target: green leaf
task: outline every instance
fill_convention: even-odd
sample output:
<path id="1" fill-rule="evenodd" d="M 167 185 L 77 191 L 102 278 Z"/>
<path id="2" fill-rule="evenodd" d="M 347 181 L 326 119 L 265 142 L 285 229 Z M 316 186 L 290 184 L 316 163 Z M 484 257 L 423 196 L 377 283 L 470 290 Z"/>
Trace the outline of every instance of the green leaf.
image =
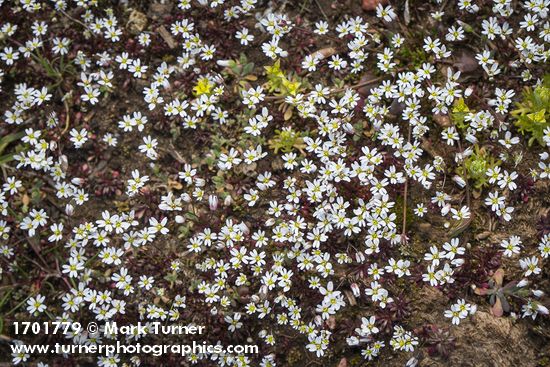
<path id="1" fill-rule="evenodd" d="M 8 155 L 1 156 L 0 159 L 0 165 L 3 165 L 13 160 L 14 154 L 6 154 Z"/>
<path id="2" fill-rule="evenodd" d="M 25 134 L 25 133 L 26 132 L 22 131 L 21 132 L 13 133 L 5 136 L 0 139 L 0 153 L 1 155 L 8 145 L 14 141 L 21 139 Z"/>

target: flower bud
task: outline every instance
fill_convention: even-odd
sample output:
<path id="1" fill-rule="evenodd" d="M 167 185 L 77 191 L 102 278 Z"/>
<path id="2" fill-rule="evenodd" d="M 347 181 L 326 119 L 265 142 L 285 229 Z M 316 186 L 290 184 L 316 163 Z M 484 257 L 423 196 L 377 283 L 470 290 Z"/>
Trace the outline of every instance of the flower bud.
<path id="1" fill-rule="evenodd" d="M 179 224 L 181 224 L 185 222 L 185 218 L 183 216 L 179 215 L 178 214 L 175 218 L 175 222 Z"/>
<path id="2" fill-rule="evenodd" d="M 529 283 L 527 279 L 522 279 L 517 285 L 517 287 L 521 288 L 526 286 Z"/>
<path id="3" fill-rule="evenodd" d="M 317 326 L 321 326 L 323 322 L 321 317 L 320 315 L 316 315 L 314 319 L 314 321 Z"/>
<path id="4" fill-rule="evenodd" d="M 539 303 L 537 303 L 537 311 L 545 315 L 548 315 L 549 313 L 549 312 L 548 308 L 543 305 Z"/>
<path id="5" fill-rule="evenodd" d="M 345 123 L 343 126 L 344 131 L 349 134 L 354 134 L 355 132 L 355 130 L 352 124 L 348 123 Z"/>
<path id="6" fill-rule="evenodd" d="M 268 288 L 266 285 L 262 285 L 260 288 L 259 293 L 260 298 L 263 299 L 267 296 Z"/>
<path id="7" fill-rule="evenodd" d="M 465 135 L 465 139 L 469 142 L 473 144 L 476 144 L 478 141 L 477 137 L 474 135 L 470 133 L 468 133 Z"/>
<path id="8" fill-rule="evenodd" d="M 441 214 L 442 216 L 446 216 L 449 213 L 451 208 L 451 204 L 447 204 L 441 208 Z"/>
<path id="9" fill-rule="evenodd" d="M 352 283 L 351 286 L 350 286 L 354 296 L 356 297 L 360 297 L 360 295 L 361 295 L 359 286 L 355 283 Z"/>
<path id="10" fill-rule="evenodd" d="M 532 290 L 533 295 L 538 298 L 544 295 L 544 292 L 540 290 Z"/>
<path id="11" fill-rule="evenodd" d="M 218 65 L 222 67 L 228 67 L 230 63 L 230 60 L 220 60 L 216 61 L 217 64 Z"/>
<path id="12" fill-rule="evenodd" d="M 68 216 L 72 216 L 74 212 L 74 208 L 72 204 L 67 204 L 65 207 L 65 212 Z"/>
<path id="13" fill-rule="evenodd" d="M 457 259 L 452 260 L 451 264 L 456 267 L 458 267 L 464 264 L 465 262 L 465 260 L 461 258 L 457 258 Z"/>
<path id="14" fill-rule="evenodd" d="M 211 211 L 215 211 L 217 208 L 219 203 L 218 198 L 216 195 L 210 195 L 209 198 L 209 207 Z"/>
<path id="15" fill-rule="evenodd" d="M 68 167 L 68 159 L 66 155 L 61 155 L 59 159 L 59 163 L 62 171 L 65 172 L 67 171 Z"/>
<path id="16" fill-rule="evenodd" d="M 80 186 L 84 183 L 84 179 L 83 178 L 79 178 L 75 177 L 76 178 L 71 179 L 71 183 L 75 185 Z"/>
<path id="17" fill-rule="evenodd" d="M 247 225 L 243 222 L 242 221 L 239 225 L 240 228 L 245 235 L 247 235 L 251 232 L 250 231 Z"/>
<path id="18" fill-rule="evenodd" d="M 466 185 L 466 181 L 461 177 L 457 175 L 456 175 L 451 179 L 462 188 L 464 188 Z"/>
<path id="19" fill-rule="evenodd" d="M 229 206 L 233 203 L 233 199 L 232 199 L 231 195 L 227 195 L 224 200 L 224 206 Z"/>

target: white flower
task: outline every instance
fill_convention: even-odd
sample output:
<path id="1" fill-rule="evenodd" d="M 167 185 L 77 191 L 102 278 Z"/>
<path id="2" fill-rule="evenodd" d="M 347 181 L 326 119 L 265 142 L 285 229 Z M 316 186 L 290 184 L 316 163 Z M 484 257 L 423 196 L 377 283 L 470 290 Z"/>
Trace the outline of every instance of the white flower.
<path id="1" fill-rule="evenodd" d="M 541 272 L 541 268 L 538 267 L 538 258 L 534 256 L 530 258 L 528 258 L 520 259 L 519 264 L 520 262 L 520 267 L 524 270 L 525 270 L 524 276 L 527 277 L 533 274 L 537 275 Z"/>
<path id="2" fill-rule="evenodd" d="M 515 254 L 519 254 L 521 249 L 521 240 L 519 236 L 511 236 L 509 239 L 503 240 L 500 244 L 501 247 L 504 248 L 504 255 L 508 257 L 510 257 L 514 255 Z"/>
<path id="3" fill-rule="evenodd" d="M 157 139 L 153 139 L 151 136 L 147 136 L 142 138 L 144 143 L 138 147 L 140 151 L 140 152 L 145 153 L 151 160 L 155 160 L 159 157 L 155 149 L 157 147 L 158 143 Z"/>
<path id="4" fill-rule="evenodd" d="M 70 137 L 71 135 L 70 141 L 73 142 L 75 148 L 80 148 L 88 139 L 88 133 L 86 129 L 81 129 L 79 132 L 77 129 L 73 128 L 70 132 Z"/>
<path id="5" fill-rule="evenodd" d="M 37 313 L 41 313 L 45 311 L 47 307 L 44 303 L 45 298 L 46 297 L 39 294 L 38 294 L 34 297 L 30 297 L 27 301 L 27 306 L 28 304 L 27 310 L 31 315 L 35 315 Z"/>
<path id="6" fill-rule="evenodd" d="M 254 40 L 254 36 L 251 34 L 249 34 L 249 30 L 247 28 L 243 28 L 241 31 L 237 31 L 235 37 L 239 40 L 242 45 L 247 45 Z"/>

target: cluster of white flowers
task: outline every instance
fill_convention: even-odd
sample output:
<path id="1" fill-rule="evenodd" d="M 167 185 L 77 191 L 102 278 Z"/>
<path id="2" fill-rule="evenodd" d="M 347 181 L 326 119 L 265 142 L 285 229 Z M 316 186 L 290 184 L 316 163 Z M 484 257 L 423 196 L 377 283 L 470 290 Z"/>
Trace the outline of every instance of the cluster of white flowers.
<path id="1" fill-rule="evenodd" d="M 43 21 L 25 22 L 27 29 L 0 18 L 0 77 L 26 60 L 44 68 L 58 84 L 29 86 L 29 81 L 15 84 L 2 120 L 12 128 L 22 125 L 21 148 L 13 155 L 16 170 L 4 182 L 0 196 L 0 256 L 11 261 L 2 263 L 2 272 L 16 272 L 22 247 L 16 237 L 42 238 L 64 262 L 56 266 L 64 289 L 57 297 L 44 297 L 45 289 L 28 295 L 26 302 L 29 315 L 43 314 L 55 321 L 90 319 L 105 322 L 125 315 L 149 322 L 157 320 L 176 322 L 192 296 L 223 322 L 231 335 L 259 324 L 258 340 L 271 352 L 287 329 L 303 336 L 305 350 L 323 358 L 337 334 L 332 321 L 358 302 L 374 316 L 364 317 L 347 340 L 349 347 L 360 347 L 364 359 L 373 360 L 387 344 L 395 351 L 413 352 L 420 338 L 396 324 L 391 335 L 379 330 L 376 314 L 395 303 L 399 286 L 422 278 L 425 285 L 442 289 L 456 282 L 455 275 L 464 265 L 471 247 L 455 233 L 437 243 L 422 244 L 423 261 L 407 253 L 412 231 L 407 225 L 407 205 L 413 205 L 416 217 L 437 216 L 444 218 L 445 228 L 462 226 L 476 215 L 470 207 L 470 184 L 467 172 L 458 170 L 485 141 L 501 154 L 495 166 L 481 167 L 487 195 L 479 209 L 503 226 L 513 219 L 521 169 L 508 152 L 521 150 L 522 142 L 507 117 L 514 97 L 521 93 L 498 79 L 505 74 L 520 74 L 524 83 L 533 79 L 534 65 L 544 66 L 550 53 L 549 1 L 529 0 L 522 2 L 523 17 L 516 23 L 511 0 L 495 0 L 488 18 L 469 25 L 457 19 L 442 38 L 427 34 L 417 48 L 427 56 L 418 66 L 403 65 L 400 53 L 413 41 L 392 30 L 390 38 L 376 28 L 399 20 L 396 7 L 377 5 L 375 26 L 360 17 L 349 17 L 335 25 L 320 20 L 304 30 L 321 39 L 341 39 L 342 45 L 328 56 L 320 51 L 306 55 L 297 62 L 315 83 L 303 83 L 284 96 L 272 95 L 273 86 L 250 77 L 235 87 L 225 72 L 229 60 L 218 60 L 222 51 L 215 40 L 200 35 L 207 30 L 188 11 L 193 7 L 223 8 L 223 24 L 238 24 L 234 36 L 245 54 L 252 46 L 262 51 L 261 65 L 273 68 L 274 62 L 298 56 L 284 46 L 301 27 L 275 8 L 253 16 L 257 0 L 233 2 L 179 0 L 177 18 L 169 26 L 179 56 L 160 60 L 146 56 L 157 40 L 148 29 L 135 36 L 126 34 L 115 11 L 101 8 L 96 0 L 77 0 L 81 19 L 65 18 L 91 42 L 99 39 L 104 48 L 94 54 L 74 45 L 76 40 L 52 32 L 56 28 Z M 78 154 L 92 145 L 137 157 L 123 163 L 127 209 L 102 200 L 101 218 L 74 209 L 97 201 L 85 176 L 71 165 L 80 165 Z M 69 101 L 77 101 L 83 111 L 98 111 L 93 120 L 101 120 L 103 102 L 129 82 L 144 101 L 119 115 L 107 128 L 96 122 L 74 122 Z M 152 126 L 160 119 L 184 130 L 188 144 L 201 132 L 218 136 L 218 148 L 198 147 L 214 163 L 207 167 L 165 145 L 166 137 Z M 527 256 L 512 264 L 534 283 L 550 253 L 550 234 L 542 236 L 537 251 L 524 252 L 521 238 L 515 234 L 495 245 L 506 257 Z M 486 47 L 474 56 L 487 90 L 480 94 L 451 63 L 458 43 L 475 35 Z M 141 269 L 132 258 L 147 255 L 158 243 L 178 240 L 178 254 L 167 253 L 157 274 Z M 27 171 L 39 176 L 65 207 L 59 212 L 36 198 L 22 200 L 33 187 Z M 330 79 L 357 74 L 374 67 L 381 74 L 367 94 L 359 91 L 361 85 L 330 86 Z M 464 110 L 462 126 L 438 126 L 431 116 L 453 114 L 456 104 L 471 95 L 480 100 L 479 109 Z M 64 0 L 51 1 L 21 0 L 22 11 L 34 14 L 53 10 L 56 17 L 68 17 L 69 3 Z M 185 358 L 193 363 L 208 359 L 220 366 L 250 366 L 256 357 L 192 354 Z M 478 308 L 461 298 L 443 315 L 457 325 Z M 543 152 L 530 173 L 534 180 L 550 180 L 549 153 Z M 108 341 L 85 332 L 66 336 L 76 344 L 100 344 Z M 480 14 L 480 6 L 469 0 L 459 0 L 453 3 L 458 14 Z M 534 317 L 548 310 L 530 298 L 522 304 L 523 317 Z M 276 131 L 295 142 L 281 152 L 267 145 Z M 517 57 L 510 64 L 490 42 L 506 41 Z M 115 45 L 134 37 L 143 52 L 121 51 Z M 98 357 L 98 366 L 120 366 L 121 356 Z M 438 137 L 446 155 L 431 154 L 427 141 Z M 171 149 L 179 171 L 161 172 Z M 259 366 L 275 366 L 278 358 L 269 354 L 258 356 Z M 70 91 L 58 88 L 67 72 L 75 77 Z M 180 234 L 180 226 L 203 215 L 201 223 Z M 195 89 L 177 91 L 179 81 L 190 78 Z M 289 121 L 281 116 L 279 104 L 293 112 Z M 29 355 L 13 355 L 13 363 L 27 362 Z M 144 220 L 141 198 L 146 197 L 149 212 Z M 445 14 L 438 12 L 430 16 L 437 23 Z M 198 279 L 186 279 L 189 266 Z M 430 202 L 409 202 L 423 197 L 431 198 Z M 549 128 L 544 140 L 550 148 Z M 229 189 L 230 180 L 239 190 Z"/>
<path id="2" fill-rule="evenodd" d="M 478 306 L 467 303 L 463 299 L 459 299 L 457 303 L 453 304 L 450 309 L 445 311 L 444 316 L 451 319 L 453 325 L 458 325 L 462 319 L 464 319 L 469 315 L 475 314 Z"/>

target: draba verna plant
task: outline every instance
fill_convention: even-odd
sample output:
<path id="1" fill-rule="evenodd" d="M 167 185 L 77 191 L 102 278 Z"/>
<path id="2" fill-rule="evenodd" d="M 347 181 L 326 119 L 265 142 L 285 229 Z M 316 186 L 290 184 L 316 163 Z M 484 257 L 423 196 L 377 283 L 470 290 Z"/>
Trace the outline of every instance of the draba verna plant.
<path id="1" fill-rule="evenodd" d="M 0 364 L 32 366 L 279 366 L 492 366 L 541 366 L 550 359 L 549 310 L 550 180 L 550 1 L 546 0 L 313 0 L 293 1 L 271 0 L 0 0 Z M 181 335 L 183 327 L 201 332 Z"/>
<path id="2" fill-rule="evenodd" d="M 515 124 L 518 128 L 520 132 L 530 134 L 529 145 L 536 141 L 541 145 L 545 146 L 549 139 L 548 135 L 550 132 L 550 74 L 545 74 L 542 82 L 533 88 L 528 87 L 523 91 L 522 100 L 517 103 L 517 108 L 511 112 L 516 118 Z"/>

